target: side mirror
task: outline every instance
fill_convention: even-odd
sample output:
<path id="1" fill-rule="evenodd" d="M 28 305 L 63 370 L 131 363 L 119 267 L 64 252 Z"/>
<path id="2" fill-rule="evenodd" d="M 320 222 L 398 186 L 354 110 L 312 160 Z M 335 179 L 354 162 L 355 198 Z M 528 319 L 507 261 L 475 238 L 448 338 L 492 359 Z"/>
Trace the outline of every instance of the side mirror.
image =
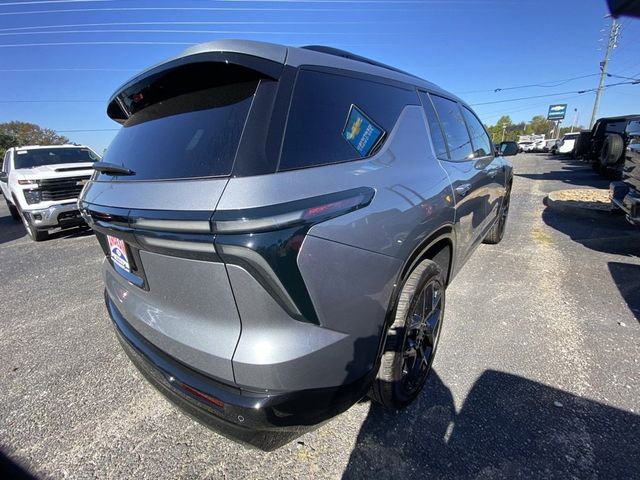
<path id="1" fill-rule="evenodd" d="M 0 172 L 0 182 L 7 182 L 7 177 L 8 179 L 7 173 L 3 172 Z"/>
<path id="2" fill-rule="evenodd" d="M 505 142 L 501 142 L 498 149 L 498 154 L 502 156 L 515 156 L 518 152 L 518 143 L 511 141 L 507 141 Z"/>

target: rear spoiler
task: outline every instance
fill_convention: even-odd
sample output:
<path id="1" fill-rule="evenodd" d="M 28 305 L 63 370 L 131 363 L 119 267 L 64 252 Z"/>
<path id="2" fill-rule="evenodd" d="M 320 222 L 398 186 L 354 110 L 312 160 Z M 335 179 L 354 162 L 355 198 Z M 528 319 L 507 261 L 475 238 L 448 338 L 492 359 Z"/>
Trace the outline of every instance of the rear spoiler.
<path id="1" fill-rule="evenodd" d="M 225 81 L 215 74 L 215 64 L 224 65 L 227 70 L 229 66 L 236 66 L 247 71 L 252 71 L 260 78 L 279 79 L 283 69 L 286 56 L 286 48 L 283 47 L 284 52 L 277 61 L 243 53 L 227 52 L 218 51 L 198 53 L 197 47 L 202 48 L 208 44 L 188 49 L 182 56 L 156 66 L 142 73 L 126 83 L 110 98 L 107 109 L 107 114 L 110 118 L 119 123 L 125 123 L 131 115 L 142 108 L 146 108 L 147 103 L 143 104 L 141 108 L 136 108 L 136 104 L 147 100 L 143 97 L 150 92 L 155 93 L 154 103 L 175 96 L 211 87 Z M 165 96 L 157 99 L 159 91 Z"/>

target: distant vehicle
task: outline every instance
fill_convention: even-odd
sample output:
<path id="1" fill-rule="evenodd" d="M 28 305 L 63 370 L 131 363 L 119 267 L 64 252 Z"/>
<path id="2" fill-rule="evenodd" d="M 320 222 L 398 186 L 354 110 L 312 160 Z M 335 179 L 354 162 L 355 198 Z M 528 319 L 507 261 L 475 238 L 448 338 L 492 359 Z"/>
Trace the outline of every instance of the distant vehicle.
<path id="1" fill-rule="evenodd" d="M 59 146 L 34 146 L 14 147 L 7 150 L 0 173 L 0 185 L 12 218 L 22 221 L 30 237 L 35 241 L 45 240 L 49 234 L 49 229 L 74 227 L 85 223 L 77 208 L 77 198 L 83 187 L 88 181 L 93 172 L 92 165 L 101 158 L 87 146 L 61 145 Z"/>
<path id="2" fill-rule="evenodd" d="M 544 139 L 539 139 L 541 140 L 537 140 L 534 142 L 532 151 L 539 153 L 546 152 L 549 150 L 545 150 L 546 146 L 546 140 Z"/>
<path id="3" fill-rule="evenodd" d="M 545 147 L 544 145 L 543 150 L 546 154 L 546 152 L 552 152 L 553 147 L 557 145 L 558 141 L 558 139 L 547 139 L 549 140 L 545 140 Z"/>
<path id="4" fill-rule="evenodd" d="M 629 122 L 625 130 L 625 136 L 627 142 L 622 171 L 622 181 L 614 182 L 610 183 L 610 195 L 613 204 L 625 212 L 627 220 L 636 226 L 640 226 L 640 120 L 634 120 Z"/>
<path id="5" fill-rule="evenodd" d="M 522 152 L 530 152 L 533 150 L 534 146 L 534 142 L 530 141 L 526 141 L 518 143 L 519 150 L 517 151 Z"/>
<path id="6" fill-rule="evenodd" d="M 568 133 L 563 136 L 556 149 L 557 154 L 562 154 L 567 155 L 572 153 L 575 145 L 576 140 L 579 136 L 579 132 L 574 133 Z"/>
<path id="7" fill-rule="evenodd" d="M 590 145 L 591 132 L 589 129 L 580 131 L 575 143 L 573 153 L 573 158 L 582 158 L 588 153 Z"/>
<path id="8" fill-rule="evenodd" d="M 640 114 L 635 114 L 623 116 L 602 118 L 597 121 L 591 131 L 588 151 L 586 155 L 591 164 L 593 169 L 604 175 L 610 176 L 616 178 L 620 178 L 623 169 L 625 147 L 629 140 L 626 136 L 626 129 L 631 121 L 640 120 Z"/>

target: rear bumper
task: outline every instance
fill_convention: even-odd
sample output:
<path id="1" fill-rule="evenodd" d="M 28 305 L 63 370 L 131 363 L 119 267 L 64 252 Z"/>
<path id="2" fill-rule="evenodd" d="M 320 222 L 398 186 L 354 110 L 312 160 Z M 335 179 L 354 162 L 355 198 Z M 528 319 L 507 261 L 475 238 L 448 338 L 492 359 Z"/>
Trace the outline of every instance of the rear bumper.
<path id="1" fill-rule="evenodd" d="M 180 409 L 202 423 L 229 438 L 268 451 L 276 449 L 347 409 L 365 395 L 372 378 L 369 374 L 350 384 L 338 387 L 283 393 L 271 396 L 267 393 L 251 392 L 219 382 L 184 365 L 158 349 L 136 332 L 122 316 L 105 292 L 106 305 L 114 324 L 117 336 L 129 358 L 151 384 Z"/>
<path id="2" fill-rule="evenodd" d="M 640 226 L 640 194 L 623 182 L 612 182 L 610 185 L 610 196 L 612 203 L 625 212 L 627 221 L 633 225 Z"/>
<path id="3" fill-rule="evenodd" d="M 85 222 L 81 216 L 77 206 L 76 202 L 71 203 L 53 205 L 44 209 L 36 209 L 24 210 L 23 213 L 29 216 L 33 226 L 38 229 L 68 228 L 85 224 Z"/>

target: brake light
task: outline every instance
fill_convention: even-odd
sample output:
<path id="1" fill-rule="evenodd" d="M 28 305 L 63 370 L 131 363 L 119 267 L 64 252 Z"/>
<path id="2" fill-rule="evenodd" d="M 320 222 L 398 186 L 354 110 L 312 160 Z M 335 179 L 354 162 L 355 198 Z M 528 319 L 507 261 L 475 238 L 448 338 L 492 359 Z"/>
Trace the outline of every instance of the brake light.
<path id="1" fill-rule="evenodd" d="M 228 211 L 219 211 L 213 216 L 212 228 L 215 233 L 222 234 L 251 233 L 279 230 L 299 225 L 308 225 L 316 223 L 345 214 L 366 206 L 371 202 L 374 194 L 374 189 L 364 187 L 341 192 L 277 205 L 246 210 Z"/>

